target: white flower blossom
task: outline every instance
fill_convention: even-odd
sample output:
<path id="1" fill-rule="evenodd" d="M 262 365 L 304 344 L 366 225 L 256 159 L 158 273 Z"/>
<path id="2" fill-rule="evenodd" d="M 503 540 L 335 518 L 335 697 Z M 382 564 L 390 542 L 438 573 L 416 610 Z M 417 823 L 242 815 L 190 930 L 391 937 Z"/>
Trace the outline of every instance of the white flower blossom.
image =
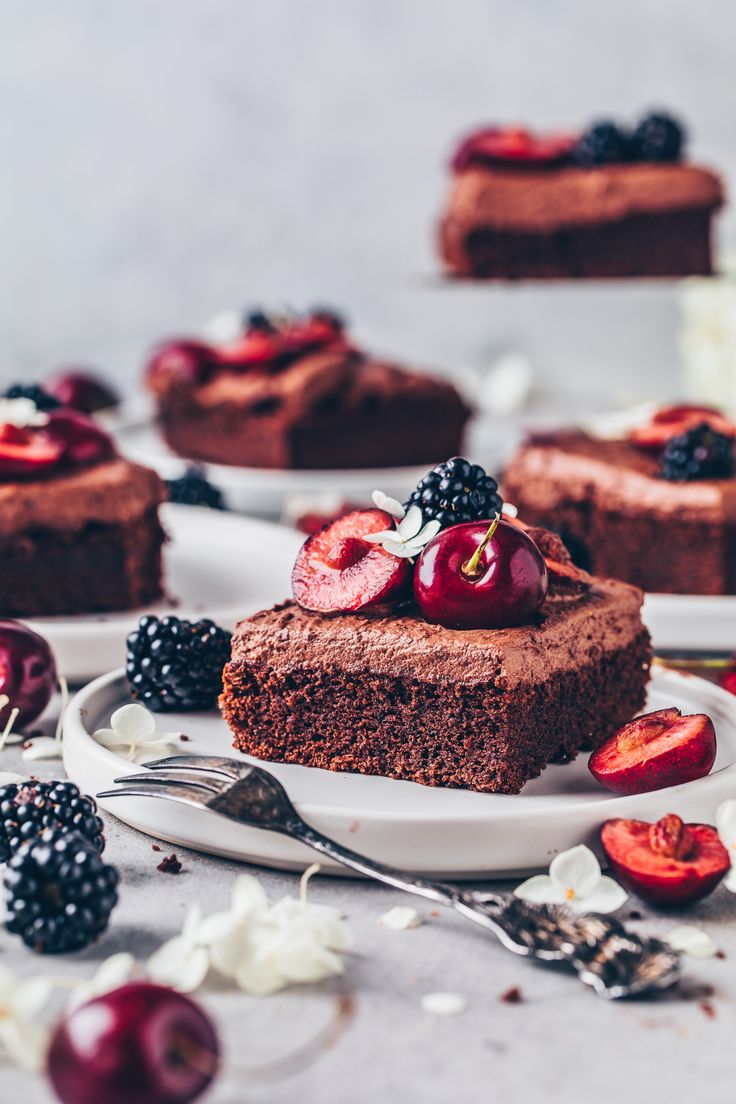
<path id="1" fill-rule="evenodd" d="M 28 761 L 32 761 L 52 759 L 58 759 L 62 757 L 62 752 L 61 741 L 49 736 L 41 736 L 32 739 L 25 743 L 21 755 L 24 760 Z"/>
<path id="2" fill-rule="evenodd" d="M 395 931 L 405 930 L 417 927 L 422 923 L 419 914 L 416 909 L 410 906 L 396 906 L 380 916 L 377 921 L 379 925 L 387 929 Z"/>
<path id="3" fill-rule="evenodd" d="M 693 958 L 702 959 L 713 958 L 718 952 L 718 948 L 712 939 L 705 931 L 694 926 L 686 925 L 681 925 L 669 932 L 663 939 L 674 949 Z"/>
<path id="4" fill-rule="evenodd" d="M 178 734 L 170 733 L 158 734 L 156 719 L 152 713 L 142 705 L 137 703 L 130 703 L 119 708 L 112 714 L 109 729 L 97 729 L 92 737 L 105 747 L 115 751 L 127 749 L 129 759 L 133 760 L 143 754 L 164 749 L 174 745 Z"/>
<path id="5" fill-rule="evenodd" d="M 48 1030 L 36 1022 L 36 1018 L 48 1002 L 53 986 L 52 980 L 41 975 L 24 980 L 14 977 L 4 965 L 0 964 L 0 1049 L 6 1058 L 27 1070 L 36 1071 L 42 1068 L 48 1044 Z"/>
<path id="6" fill-rule="evenodd" d="M 716 812 L 716 826 L 722 843 L 728 852 L 732 865 L 723 882 L 724 887 L 732 892 L 736 892 L 736 799 L 730 799 L 720 804 Z"/>
<path id="7" fill-rule="evenodd" d="M 35 403 L 29 398 L 20 397 L 15 399 L 0 398 L 0 425 L 11 425 L 17 428 L 41 427 L 47 425 L 49 420 L 48 414 L 39 410 Z"/>
<path id="8" fill-rule="evenodd" d="M 616 911 L 627 899 L 627 893 L 611 878 L 602 874 L 598 861 L 592 851 L 584 845 L 579 845 L 556 856 L 550 865 L 549 874 L 532 876 L 514 890 L 516 896 L 531 903 L 563 905 L 578 913 L 608 913 Z"/>
<path id="9" fill-rule="evenodd" d="M 423 549 L 441 528 L 440 522 L 434 519 L 424 523 L 421 509 L 414 503 L 404 514 L 403 507 L 397 501 L 377 491 L 372 494 L 375 505 L 396 517 L 398 522 L 396 528 L 368 534 L 364 538 L 367 542 L 380 544 L 384 550 L 400 558 L 413 558 L 419 555 Z"/>
<path id="10" fill-rule="evenodd" d="M 200 909 L 197 904 L 192 904 L 188 910 L 181 934 L 165 942 L 148 960 L 147 971 L 149 978 L 156 983 L 169 986 L 185 993 L 194 992 L 205 980 L 210 968 L 210 958 Z"/>
<path id="11" fill-rule="evenodd" d="M 79 983 L 73 990 L 69 999 L 69 1007 L 73 1009 L 94 999 L 104 995 L 126 984 L 132 977 L 135 967 L 135 958 L 129 952 L 120 952 L 109 957 L 103 961 L 91 979 Z"/>

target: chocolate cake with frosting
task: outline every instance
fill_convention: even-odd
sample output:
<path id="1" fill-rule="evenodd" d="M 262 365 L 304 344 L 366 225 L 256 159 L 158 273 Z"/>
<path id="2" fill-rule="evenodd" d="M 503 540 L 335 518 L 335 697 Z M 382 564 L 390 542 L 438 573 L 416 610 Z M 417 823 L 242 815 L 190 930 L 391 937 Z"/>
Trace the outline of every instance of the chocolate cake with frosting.
<path id="1" fill-rule="evenodd" d="M 611 124 L 598 124 L 580 137 L 568 135 L 535 136 L 526 131 L 490 129 L 476 132 L 463 141 L 453 160 L 453 180 L 439 228 L 439 251 L 449 274 L 481 279 L 518 279 L 705 276 L 712 272 L 711 223 L 724 198 L 721 180 L 711 169 L 682 163 L 682 136 L 677 123 L 665 116 L 651 116 L 639 126 L 650 125 L 650 139 L 637 144 Z"/>
<path id="2" fill-rule="evenodd" d="M 470 411 L 453 386 L 444 381 L 364 354 L 349 343 L 337 318 L 314 315 L 305 320 L 272 320 L 260 314 L 236 343 L 220 348 L 189 342 L 172 342 L 158 350 L 148 366 L 147 383 L 156 398 L 160 427 L 169 446 L 183 456 L 216 463 L 278 469 L 318 469 L 378 467 L 420 464 L 458 450 Z"/>
<path id="3" fill-rule="evenodd" d="M 157 473 L 117 457 L 111 439 L 86 416 L 55 407 L 44 413 L 27 400 L 0 400 L 0 616 L 36 617 L 129 609 L 143 605 L 162 595 L 161 551 L 164 538 L 157 510 L 166 493 Z"/>
<path id="4" fill-rule="evenodd" d="M 307 539 L 294 568 L 293 587 L 295 599 L 249 617 L 236 627 L 220 706 L 239 750 L 262 759 L 490 792 L 517 793 L 549 763 L 572 760 L 581 749 L 596 747 L 644 706 L 651 653 L 649 636 L 640 615 L 643 593 L 625 583 L 595 578 L 574 567 L 558 536 L 505 520 L 480 520 L 487 506 L 478 507 L 479 520 L 452 524 L 445 516 L 471 500 L 462 489 L 451 500 L 429 501 L 423 527 L 406 560 L 399 546 L 402 527 L 377 532 L 390 518 L 382 511 L 355 511 Z M 465 575 L 468 609 L 443 607 L 442 571 Z M 471 565 L 463 552 L 441 565 L 443 551 L 461 541 L 476 552 Z M 430 602 L 427 597 L 427 578 L 441 581 Z M 427 525 L 444 510 L 445 529 Z M 494 598 L 505 600 L 512 589 L 512 605 L 493 607 Z"/>
<path id="5" fill-rule="evenodd" d="M 637 427 L 626 438 L 604 439 L 576 430 L 532 436 L 508 463 L 503 478 L 504 493 L 530 522 L 560 531 L 578 563 L 593 572 L 622 579 L 651 592 L 715 595 L 736 593 L 736 473 L 733 450 L 734 427 L 713 412 L 697 408 L 677 407 L 658 412 L 650 424 Z M 710 417 L 722 431 L 701 428 Z"/>

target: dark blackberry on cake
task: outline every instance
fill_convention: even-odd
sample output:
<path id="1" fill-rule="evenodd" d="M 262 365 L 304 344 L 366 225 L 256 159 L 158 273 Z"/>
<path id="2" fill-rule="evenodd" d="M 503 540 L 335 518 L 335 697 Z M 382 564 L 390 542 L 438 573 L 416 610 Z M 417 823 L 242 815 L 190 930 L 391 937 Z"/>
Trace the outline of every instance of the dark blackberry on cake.
<path id="1" fill-rule="evenodd" d="M 5 862 L 24 843 L 39 836 L 48 829 L 63 829 L 78 832 L 100 853 L 104 850 L 104 825 L 97 813 L 97 807 L 93 798 L 83 795 L 74 783 L 66 781 L 41 782 L 31 780 L 7 785 L 0 789 L 0 862 Z"/>
<path id="2" fill-rule="evenodd" d="M 664 449 L 661 459 L 661 476 L 669 481 L 683 482 L 702 479 L 724 479 L 731 478 L 735 471 L 733 438 L 720 433 L 706 423 L 703 423 L 671 439 Z"/>
<path id="3" fill-rule="evenodd" d="M 39 954 L 67 953 L 83 949 L 97 938 L 107 927 L 110 915 L 117 901 L 118 874 L 114 867 L 105 863 L 94 846 L 80 833 L 54 829 L 22 845 L 10 858 L 3 877 L 6 900 L 5 926 L 10 933 L 19 935 L 25 944 Z"/>
<path id="4" fill-rule="evenodd" d="M 221 491 L 207 480 L 201 467 L 191 466 L 186 469 L 184 474 L 178 478 L 166 481 L 170 502 L 178 504 L 207 507 L 212 509 L 221 510 L 226 510 L 224 499 Z"/>
<path id="5" fill-rule="evenodd" d="M 213 707 L 222 688 L 222 671 L 229 657 L 231 634 L 205 618 L 194 623 L 171 615 L 160 618 L 149 614 L 141 619 L 137 630 L 128 636 L 126 671 L 132 694 L 154 712 L 204 710 Z"/>
<path id="6" fill-rule="evenodd" d="M 12 399 L 24 398 L 32 401 L 39 411 L 46 411 L 58 409 L 62 405 L 60 401 L 41 386 L 33 384 L 26 385 L 22 384 L 12 384 L 3 394 L 3 398 Z"/>
<path id="7" fill-rule="evenodd" d="M 438 520 L 442 528 L 461 523 L 493 518 L 502 511 L 503 501 L 498 491 L 498 483 L 479 465 L 473 464 L 463 457 L 456 456 L 434 468 L 422 478 L 405 505 L 407 509 L 412 505 L 417 505 L 421 510 L 425 521 Z"/>
<path id="8" fill-rule="evenodd" d="M 680 157 L 684 146 L 685 136 L 682 125 L 670 115 L 658 111 L 644 117 L 633 132 L 630 141 L 631 158 L 635 160 L 654 162 L 676 162 Z"/>
<path id="9" fill-rule="evenodd" d="M 572 150 L 572 159 L 579 165 L 593 165 L 616 164 L 628 160 L 629 145 L 628 137 L 618 126 L 611 122 L 603 121 L 590 126 L 582 135 Z"/>

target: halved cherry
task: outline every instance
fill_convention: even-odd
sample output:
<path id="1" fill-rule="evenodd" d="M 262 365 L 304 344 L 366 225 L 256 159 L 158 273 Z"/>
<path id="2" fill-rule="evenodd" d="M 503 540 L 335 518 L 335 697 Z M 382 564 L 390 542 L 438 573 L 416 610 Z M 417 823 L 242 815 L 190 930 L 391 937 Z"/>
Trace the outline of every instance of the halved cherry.
<path id="1" fill-rule="evenodd" d="M 49 412 L 49 419 L 45 430 L 48 435 L 63 452 L 64 461 L 72 465 L 79 465 L 95 463 L 112 458 L 116 453 L 115 446 L 110 436 L 92 418 L 72 409 L 60 409 Z"/>
<path id="2" fill-rule="evenodd" d="M 325 527 L 306 541 L 297 556 L 292 575 L 292 589 L 295 600 L 305 609 L 323 613 L 386 609 L 403 595 L 411 576 L 411 568 L 408 561 L 385 551 L 381 546 L 365 540 L 366 535 L 393 528 L 393 520 L 389 514 L 377 509 L 353 511 Z"/>
<path id="3" fill-rule="evenodd" d="M 492 127 L 478 130 L 463 139 L 452 159 L 452 169 L 457 172 L 473 164 L 497 163 L 532 164 L 552 164 L 561 162 L 568 157 L 578 137 L 568 133 L 553 133 L 537 135 L 522 127 Z"/>
<path id="4" fill-rule="evenodd" d="M 201 341 L 186 338 L 172 340 L 162 343 L 153 350 L 145 370 L 146 381 L 150 389 L 154 391 L 167 388 L 173 384 L 195 384 L 204 382 L 208 379 L 215 367 L 217 355 L 213 348 Z"/>
<path id="5" fill-rule="evenodd" d="M 8 424 L 0 426 L 0 478 L 31 476 L 52 468 L 60 462 L 63 452 L 63 446 L 43 430 L 21 428 Z"/>
<path id="6" fill-rule="evenodd" d="M 263 366 L 275 362 L 283 351 L 283 340 L 280 332 L 276 330 L 271 331 L 253 327 L 243 337 L 228 345 L 217 348 L 217 359 L 220 364 L 235 368 L 247 368 Z"/>
<path id="7" fill-rule="evenodd" d="M 633 428 L 629 433 L 629 440 L 639 447 L 656 452 L 662 451 L 671 439 L 699 425 L 706 423 L 717 432 L 730 437 L 736 436 L 736 424 L 725 417 L 715 408 L 704 406 L 679 404 L 664 408 L 656 413 L 648 424 Z"/>
<path id="8" fill-rule="evenodd" d="M 617 818 L 606 821 L 601 830 L 601 843 L 614 873 L 623 884 L 644 900 L 663 906 L 684 905 L 703 898 L 715 888 L 730 868 L 730 857 L 714 827 L 703 824 L 685 824 L 676 814 L 669 814 L 654 824 L 638 820 Z"/>
<path id="9" fill-rule="evenodd" d="M 589 761 L 589 769 L 596 779 L 607 788 L 619 794 L 637 794 L 665 788 L 703 777 L 710 772 L 716 757 L 716 736 L 712 721 L 704 714 L 684 715 L 675 707 L 653 712 L 636 718 L 620 729 L 592 754 Z"/>

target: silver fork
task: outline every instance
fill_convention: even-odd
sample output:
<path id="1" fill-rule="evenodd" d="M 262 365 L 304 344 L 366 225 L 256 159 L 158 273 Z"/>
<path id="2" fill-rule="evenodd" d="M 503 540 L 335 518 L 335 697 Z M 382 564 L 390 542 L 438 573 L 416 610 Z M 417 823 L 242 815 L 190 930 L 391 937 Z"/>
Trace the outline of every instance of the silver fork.
<path id="1" fill-rule="evenodd" d="M 444 882 L 431 880 L 376 862 L 342 845 L 316 830 L 300 816 L 280 782 L 263 768 L 229 758 L 180 755 L 146 763 L 147 772 L 115 778 L 116 789 L 97 794 L 99 799 L 150 796 L 208 810 L 243 824 L 283 834 L 306 845 L 330 859 L 373 879 L 454 909 L 493 933 L 507 949 L 521 956 L 569 965 L 584 984 L 591 986 L 600 996 L 615 999 L 670 987 L 680 978 L 680 955 L 662 941 L 632 934 L 619 921 L 598 915 L 578 915 L 561 906 L 532 905 L 515 897 L 467 890 Z"/>

